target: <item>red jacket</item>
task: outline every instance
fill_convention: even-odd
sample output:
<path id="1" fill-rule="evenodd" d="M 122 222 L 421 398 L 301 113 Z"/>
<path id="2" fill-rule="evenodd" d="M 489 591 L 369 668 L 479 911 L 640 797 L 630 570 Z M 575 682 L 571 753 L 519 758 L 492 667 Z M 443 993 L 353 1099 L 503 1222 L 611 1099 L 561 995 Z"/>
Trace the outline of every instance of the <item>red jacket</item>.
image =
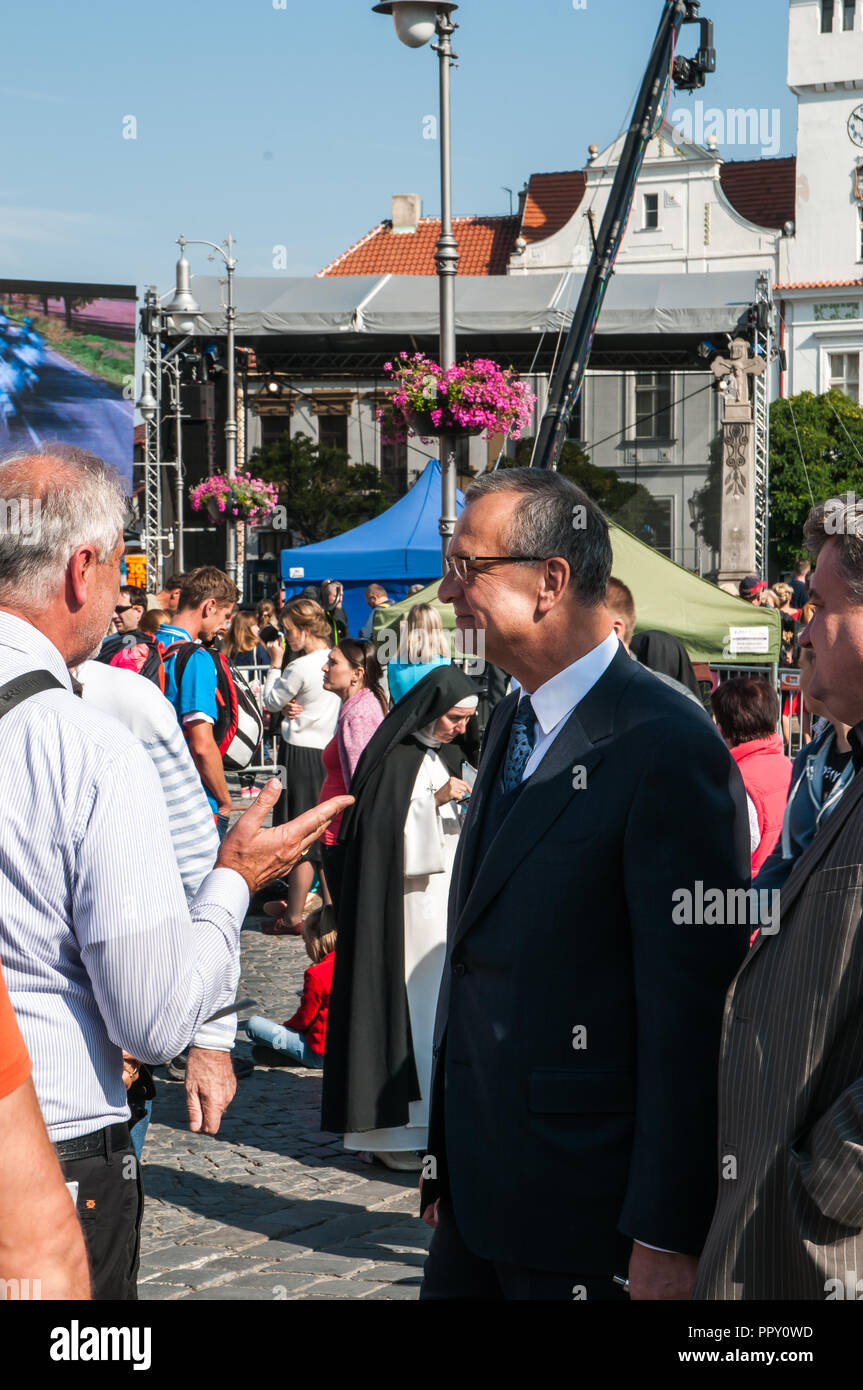
<path id="1" fill-rule="evenodd" d="M 299 1007 L 296 1013 L 284 1023 L 285 1027 L 305 1034 L 307 1043 L 311 1050 L 323 1056 L 325 1049 L 326 1026 L 333 974 L 335 953 L 331 952 L 322 960 L 305 970 L 303 991 Z"/>
<path id="2" fill-rule="evenodd" d="M 784 753 L 781 734 L 776 733 L 765 738 L 749 741 L 733 747 L 730 751 L 739 768 L 747 794 L 755 806 L 761 838 L 757 848 L 752 852 L 751 870 L 753 879 L 774 848 L 780 835 L 792 772 L 792 763 Z"/>

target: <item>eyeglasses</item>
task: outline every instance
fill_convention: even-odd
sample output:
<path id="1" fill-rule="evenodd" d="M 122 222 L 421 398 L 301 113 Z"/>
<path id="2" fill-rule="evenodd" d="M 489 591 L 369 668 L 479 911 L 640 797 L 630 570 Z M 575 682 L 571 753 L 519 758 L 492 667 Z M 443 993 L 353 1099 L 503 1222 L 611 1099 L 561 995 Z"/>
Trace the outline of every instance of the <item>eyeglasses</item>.
<path id="1" fill-rule="evenodd" d="M 123 613 L 130 610 L 138 605 L 128 604 L 130 605 L 116 605 L 114 611 L 114 612 L 118 614 Z"/>
<path id="2" fill-rule="evenodd" d="M 486 565 L 503 564 L 534 563 L 543 563 L 547 557 L 508 555 L 496 557 L 470 556 L 453 555 L 446 558 L 447 575 L 454 576 L 462 583 L 468 582 L 474 575 L 476 564 L 481 563 Z"/>

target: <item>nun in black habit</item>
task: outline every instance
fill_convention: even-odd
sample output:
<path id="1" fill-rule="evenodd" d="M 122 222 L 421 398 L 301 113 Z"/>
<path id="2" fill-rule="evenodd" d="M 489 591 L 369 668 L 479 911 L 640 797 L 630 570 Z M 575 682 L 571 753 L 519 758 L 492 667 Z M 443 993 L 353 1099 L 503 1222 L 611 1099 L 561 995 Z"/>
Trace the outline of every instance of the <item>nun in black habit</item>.
<path id="1" fill-rule="evenodd" d="M 328 1014 L 323 1086 L 322 1128 L 344 1135 L 346 1148 L 371 1152 L 391 1167 L 418 1168 L 426 1146 L 434 1016 L 445 954 L 447 896 L 460 825 L 456 803 L 467 790 L 461 780 L 463 762 L 477 763 L 476 684 L 456 667 L 444 666 L 429 672 L 391 711 L 363 751 L 350 787 L 356 803 L 344 814 L 340 838 L 345 850 L 334 974 Z"/>

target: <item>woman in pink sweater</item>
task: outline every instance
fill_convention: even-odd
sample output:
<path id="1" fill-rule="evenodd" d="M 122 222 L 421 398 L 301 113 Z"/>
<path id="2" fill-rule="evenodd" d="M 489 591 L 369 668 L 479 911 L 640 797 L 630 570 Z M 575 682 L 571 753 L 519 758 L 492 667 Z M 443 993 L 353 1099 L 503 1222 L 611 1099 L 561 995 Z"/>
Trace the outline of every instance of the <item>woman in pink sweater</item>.
<path id="1" fill-rule="evenodd" d="M 343 795 L 349 785 L 364 748 L 387 713 L 387 702 L 381 685 L 382 671 L 377 659 L 374 643 L 346 637 L 339 645 L 332 648 L 322 669 L 323 689 L 338 696 L 342 703 L 333 737 L 321 752 L 325 775 L 318 799 L 320 803 L 336 793 L 332 789 L 338 787 Z M 328 826 L 320 841 L 323 861 L 322 896 L 325 904 L 332 903 L 337 913 L 343 848 L 337 844 L 341 820 L 339 815 Z M 264 912 L 278 920 L 267 929 L 274 935 L 301 934 L 303 923 L 293 924 L 286 919 L 287 902 L 277 900 L 266 904 Z"/>
<path id="2" fill-rule="evenodd" d="M 339 787 L 343 795 L 349 787 L 362 752 L 387 713 L 387 702 L 381 686 L 382 673 L 373 642 L 347 638 L 331 649 L 323 671 L 324 689 L 338 695 L 342 702 L 334 737 L 324 749 L 322 756 L 326 775 L 321 791 L 321 800 L 337 794 L 333 789 Z M 326 882 L 333 905 L 338 915 L 343 847 L 338 844 L 341 816 L 332 821 L 322 837 L 322 849 Z"/>
<path id="3" fill-rule="evenodd" d="M 779 700 L 773 687 L 766 680 L 734 678 L 721 682 L 711 696 L 712 714 L 741 774 L 746 792 L 749 812 L 752 878 L 773 850 L 780 835 L 792 772 L 792 763 L 784 753 L 782 736 L 777 730 L 779 719 Z"/>

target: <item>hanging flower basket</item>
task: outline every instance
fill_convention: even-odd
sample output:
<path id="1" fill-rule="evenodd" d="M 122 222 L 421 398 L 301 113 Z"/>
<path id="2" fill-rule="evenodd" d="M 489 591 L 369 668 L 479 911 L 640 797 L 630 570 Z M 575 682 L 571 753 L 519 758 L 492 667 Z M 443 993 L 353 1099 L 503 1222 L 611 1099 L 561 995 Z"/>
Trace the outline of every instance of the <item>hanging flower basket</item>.
<path id="1" fill-rule="evenodd" d="M 408 418 L 410 432 L 420 437 L 434 437 L 444 434 L 454 437 L 467 437 L 480 435 L 483 431 L 483 425 L 468 426 L 457 424 L 451 421 L 444 426 L 443 422 L 436 424 L 430 412 L 411 412 Z"/>
<path id="2" fill-rule="evenodd" d="M 516 441 L 530 421 L 536 398 L 512 368 L 503 368 L 489 359 L 468 359 L 445 370 L 421 352 L 410 356 L 403 351 L 396 360 L 383 364 L 395 384 L 386 406 L 377 411 L 385 443 L 401 443 L 411 434 L 424 438 L 444 435 L 465 436 L 483 434 L 488 438 L 503 432 Z"/>
<path id="3" fill-rule="evenodd" d="M 262 523 L 275 509 L 278 503 L 278 493 L 275 485 L 247 473 L 239 473 L 230 479 L 224 474 L 212 475 L 191 489 L 189 493 L 190 503 L 194 511 L 206 510 L 214 522 L 221 523 L 237 520 L 253 525 Z"/>

